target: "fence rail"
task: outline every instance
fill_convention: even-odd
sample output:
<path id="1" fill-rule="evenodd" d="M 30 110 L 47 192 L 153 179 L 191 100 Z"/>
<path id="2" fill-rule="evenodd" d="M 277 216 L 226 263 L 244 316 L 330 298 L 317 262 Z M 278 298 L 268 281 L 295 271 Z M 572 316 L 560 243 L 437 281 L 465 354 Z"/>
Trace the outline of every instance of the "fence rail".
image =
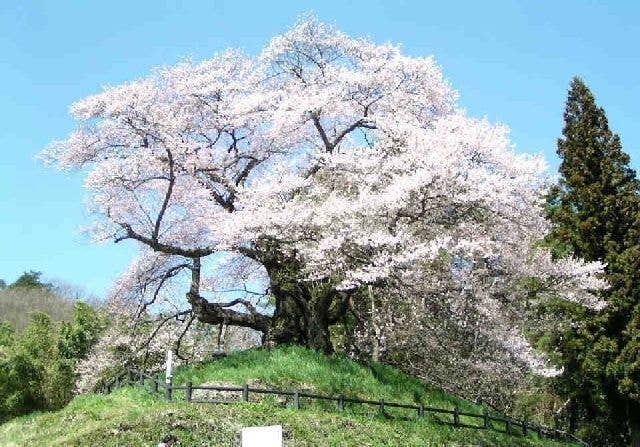
<path id="1" fill-rule="evenodd" d="M 295 390 L 291 391 L 250 387 L 247 383 L 241 386 L 194 386 L 191 381 L 183 385 L 174 385 L 170 377 L 168 382 L 163 382 L 157 374 L 153 376 L 135 369 L 127 368 L 126 371 L 118 374 L 104 386 L 102 392 L 107 394 L 117 388 L 127 385 L 139 385 L 144 387 L 149 380 L 151 387 L 150 391 L 163 396 L 168 401 L 174 401 L 174 391 L 185 391 L 185 401 L 192 403 L 229 404 L 241 402 L 250 402 L 250 393 L 291 397 L 293 406 L 296 410 L 301 408 L 300 398 L 337 402 L 338 411 L 344 411 L 346 404 L 370 405 L 377 407 L 381 413 L 387 415 L 386 408 L 401 408 L 415 411 L 418 419 L 424 418 L 426 413 L 445 414 L 451 416 L 451 420 L 443 420 L 437 419 L 436 422 L 457 427 L 498 431 L 511 435 L 527 436 L 531 433 L 535 433 L 540 438 L 578 442 L 588 447 L 588 444 L 570 433 L 560 430 L 503 415 L 503 416 L 490 415 L 486 409 L 481 413 L 465 412 L 456 407 L 452 409 L 439 408 L 430 406 L 393 402 L 388 402 L 383 399 L 377 400 L 367 400 L 342 395 L 330 396 L 311 393 Z M 241 400 L 193 400 L 193 392 L 198 390 L 241 393 Z M 477 425 L 462 422 L 461 417 L 480 419 Z"/>

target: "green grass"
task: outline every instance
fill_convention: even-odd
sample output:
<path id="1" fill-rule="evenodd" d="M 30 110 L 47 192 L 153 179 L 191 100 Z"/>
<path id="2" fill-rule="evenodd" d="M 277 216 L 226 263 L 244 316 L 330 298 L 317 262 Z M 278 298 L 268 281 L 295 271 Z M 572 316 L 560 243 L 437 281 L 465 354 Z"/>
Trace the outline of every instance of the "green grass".
<path id="1" fill-rule="evenodd" d="M 192 381 L 194 385 L 215 381 L 224 382 L 241 385 L 245 382 L 287 390 L 297 388 L 301 390 L 313 390 L 320 394 L 335 395 L 342 393 L 348 396 L 372 399 L 383 398 L 388 401 L 409 402 L 423 401 L 425 405 L 437 405 L 451 407 L 456 405 L 469 409 L 473 408 L 467 402 L 426 386 L 417 380 L 393 368 L 375 363 L 364 366 L 341 356 L 327 356 L 296 346 L 289 346 L 268 351 L 257 349 L 241 352 L 195 368 L 178 368 L 174 374 L 174 383 L 181 384 Z"/>
<path id="2" fill-rule="evenodd" d="M 56 412 L 35 414 L 16 419 L 0 426 L 0 446 L 155 446 L 164 434 L 171 432 L 179 437 L 181 446 L 238 446 L 241 427 L 256 425 L 283 425 L 287 446 L 557 446 L 566 444 L 538 439 L 534 433 L 525 438 L 507 435 L 493 431 L 466 429 L 436 423 L 432 415 L 421 420 L 386 419 L 373 407 L 350 405 L 344 413 L 338 412 L 335 403 L 318 404 L 303 399 L 301 411 L 285 407 L 281 399 L 271 397 L 249 404 L 214 405 L 210 404 L 167 403 L 139 388 L 125 387 L 107 396 L 87 395 L 77 397 L 65 408 Z M 177 369 L 173 384 L 194 383 L 240 384 L 248 382 L 254 387 L 311 390 L 320 394 L 341 394 L 368 399 L 415 403 L 448 408 L 456 406 L 465 411 L 482 412 L 481 408 L 424 385 L 414 379 L 391 368 L 377 364 L 361 365 L 341 357 L 328 357 L 297 347 L 287 347 L 269 351 L 255 350 L 240 353 L 197 367 Z M 395 417 L 408 416 L 415 418 L 415 413 L 405 414 L 389 410 Z M 183 398 L 176 392 L 176 399 Z"/>

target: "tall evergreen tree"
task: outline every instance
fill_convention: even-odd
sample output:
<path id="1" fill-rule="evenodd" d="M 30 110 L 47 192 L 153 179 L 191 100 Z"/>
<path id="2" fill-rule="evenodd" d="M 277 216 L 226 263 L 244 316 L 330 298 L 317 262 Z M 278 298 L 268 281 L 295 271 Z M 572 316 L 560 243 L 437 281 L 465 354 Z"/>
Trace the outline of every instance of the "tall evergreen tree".
<path id="1" fill-rule="evenodd" d="M 581 79 L 573 78 L 565 108 L 563 137 L 558 140 L 558 154 L 561 160 L 559 184 L 551 191 L 549 216 L 556 226 L 550 238 L 559 256 L 571 254 L 589 261 L 599 260 L 606 263 L 606 275 L 611 287 L 603 294 L 608 304 L 604 312 L 594 313 L 576 308 L 570 309 L 570 316 L 574 323 L 555 340 L 564 365 L 564 372 L 557 384 L 559 392 L 568 398 L 572 422 L 580 421 L 581 433 L 597 445 L 640 445 L 640 183 L 630 165 L 630 157 L 622 150 L 620 138 L 610 130 L 604 110 L 597 106 L 593 95 Z"/>
<path id="2" fill-rule="evenodd" d="M 51 291 L 53 287 L 50 283 L 43 283 L 40 278 L 41 278 L 42 272 L 31 270 L 30 271 L 26 271 L 13 283 L 8 288 L 14 289 L 18 288 L 35 289 L 45 289 Z"/>

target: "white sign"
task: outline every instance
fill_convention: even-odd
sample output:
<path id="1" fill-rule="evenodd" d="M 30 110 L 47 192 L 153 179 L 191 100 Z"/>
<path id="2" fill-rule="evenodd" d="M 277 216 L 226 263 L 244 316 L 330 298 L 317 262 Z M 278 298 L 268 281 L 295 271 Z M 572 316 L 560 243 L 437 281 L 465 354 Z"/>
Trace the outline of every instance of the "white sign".
<path id="1" fill-rule="evenodd" d="M 283 435 L 282 426 L 278 425 L 277 426 L 251 427 L 243 428 L 241 434 L 241 447 L 283 447 Z"/>

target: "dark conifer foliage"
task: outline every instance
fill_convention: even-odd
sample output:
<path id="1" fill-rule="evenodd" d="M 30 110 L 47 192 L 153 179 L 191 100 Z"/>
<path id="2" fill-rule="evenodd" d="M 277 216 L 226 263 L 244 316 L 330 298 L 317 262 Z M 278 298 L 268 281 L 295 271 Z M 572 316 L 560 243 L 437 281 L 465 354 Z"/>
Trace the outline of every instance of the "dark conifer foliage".
<path id="1" fill-rule="evenodd" d="M 605 111 L 596 104 L 594 96 L 581 79 L 575 77 L 571 84 L 565 110 L 563 136 L 558 141 L 558 154 L 561 160 L 559 184 L 552 190 L 550 197 L 549 216 L 556 225 L 550 240 L 558 256 L 573 255 L 592 261 L 600 260 L 606 263 L 606 276 L 611 288 L 603 294 L 608 304 L 604 311 L 596 313 L 574 308 L 569 311 L 574 324 L 555 340 L 566 370 L 557 383 L 559 392 L 568 398 L 572 425 L 578 424 L 580 431 L 596 445 L 626 445 L 640 443 L 640 183 L 630 165 L 630 156 L 622 150 L 620 138 L 610 130 Z"/>

